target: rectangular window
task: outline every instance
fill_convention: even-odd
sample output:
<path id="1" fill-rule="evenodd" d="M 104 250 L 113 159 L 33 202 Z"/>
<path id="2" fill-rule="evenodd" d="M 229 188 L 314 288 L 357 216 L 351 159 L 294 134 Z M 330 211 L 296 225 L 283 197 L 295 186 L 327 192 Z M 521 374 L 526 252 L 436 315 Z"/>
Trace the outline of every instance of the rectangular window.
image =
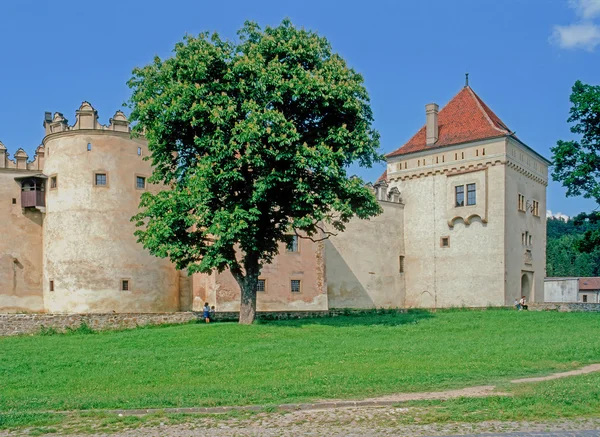
<path id="1" fill-rule="evenodd" d="M 265 292 L 266 290 L 266 281 L 263 279 L 258 279 L 256 287 L 256 291 L 259 292 Z"/>
<path id="2" fill-rule="evenodd" d="M 52 176 L 50 179 L 50 189 L 56 189 L 57 187 L 57 176 Z"/>
<path id="3" fill-rule="evenodd" d="M 444 164 L 445 160 L 445 155 L 442 155 L 442 161 Z"/>
<path id="4" fill-rule="evenodd" d="M 291 238 L 293 239 L 287 244 L 286 251 L 291 253 L 298 252 L 298 237 L 299 236 L 295 235 Z"/>
<path id="5" fill-rule="evenodd" d="M 445 236 L 447 237 L 441 237 L 440 242 L 440 247 L 444 248 L 448 248 L 449 246 L 449 236 Z"/>
<path id="6" fill-rule="evenodd" d="M 461 159 L 464 159 L 464 152 L 461 152 Z"/>
<path id="7" fill-rule="evenodd" d="M 107 184 L 107 175 L 104 173 L 96 173 L 95 176 L 95 185 L 98 186 L 106 186 Z"/>
<path id="8" fill-rule="evenodd" d="M 476 203 L 476 184 L 468 184 L 467 187 L 467 205 L 475 205 Z"/>
<path id="9" fill-rule="evenodd" d="M 539 202 L 534 200 L 533 201 L 533 215 L 537 217 L 539 217 Z"/>
<path id="10" fill-rule="evenodd" d="M 146 185 L 146 178 L 144 177 L 137 176 L 136 179 L 136 188 L 139 189 L 145 189 Z"/>
<path id="11" fill-rule="evenodd" d="M 301 281 L 299 280 L 291 280 L 290 284 L 291 286 L 291 292 L 295 293 L 299 293 L 301 288 Z"/>
<path id="12" fill-rule="evenodd" d="M 404 256 L 399 256 L 399 273 L 404 273 Z"/>
<path id="13" fill-rule="evenodd" d="M 528 237 L 528 245 L 531 246 L 532 246 L 532 237 L 530 234 Z"/>
<path id="14" fill-rule="evenodd" d="M 121 291 L 128 291 L 129 289 L 129 280 L 124 280 L 126 279 L 122 280 L 121 281 Z"/>
<path id="15" fill-rule="evenodd" d="M 587 303 L 588 301 L 587 297 L 589 296 L 585 295 L 582 295 L 582 299 L 583 303 Z"/>
<path id="16" fill-rule="evenodd" d="M 12 204 L 15 205 L 16 203 L 16 198 L 12 198 Z"/>
<path id="17" fill-rule="evenodd" d="M 54 282 L 55 281 L 51 280 L 49 282 L 49 290 L 50 292 L 54 292 Z"/>
<path id="18" fill-rule="evenodd" d="M 461 185 L 455 187 L 455 205 L 456 207 L 460 207 L 464 206 L 464 187 L 465 186 Z"/>
<path id="19" fill-rule="evenodd" d="M 404 165 L 404 169 L 407 169 L 407 162 L 405 162 Z"/>
<path id="20" fill-rule="evenodd" d="M 525 212 L 525 198 L 522 194 L 518 194 L 518 210 L 522 212 Z"/>
<path id="21" fill-rule="evenodd" d="M 476 149 L 476 156 L 479 156 L 479 149 Z"/>

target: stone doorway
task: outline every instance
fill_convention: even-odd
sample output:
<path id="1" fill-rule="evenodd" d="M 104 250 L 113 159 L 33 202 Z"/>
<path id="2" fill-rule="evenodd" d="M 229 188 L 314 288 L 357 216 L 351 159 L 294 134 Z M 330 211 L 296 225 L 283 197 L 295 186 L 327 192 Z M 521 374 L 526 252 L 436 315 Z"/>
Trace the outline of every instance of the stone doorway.
<path id="1" fill-rule="evenodd" d="M 521 281 L 521 291 L 520 296 L 525 296 L 525 298 L 527 302 L 531 301 L 532 297 L 532 276 L 533 276 L 531 272 L 522 272 Z"/>

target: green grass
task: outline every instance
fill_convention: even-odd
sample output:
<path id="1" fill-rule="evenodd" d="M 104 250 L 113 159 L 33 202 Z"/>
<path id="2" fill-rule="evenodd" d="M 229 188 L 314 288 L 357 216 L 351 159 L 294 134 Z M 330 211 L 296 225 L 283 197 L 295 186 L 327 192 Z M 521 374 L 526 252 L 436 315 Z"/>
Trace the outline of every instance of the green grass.
<path id="1" fill-rule="evenodd" d="M 333 398 L 361 398 L 397 392 L 430 391 L 501 382 L 511 378 L 568 369 L 600 361 L 600 317 L 596 314 L 488 310 L 484 311 L 445 311 L 434 313 L 417 311 L 401 314 L 342 316 L 337 318 L 263 322 L 250 326 L 241 326 L 233 323 L 195 324 L 115 332 L 90 333 L 86 330 L 65 335 L 28 336 L 0 338 L 0 413 L 28 413 L 37 411 L 86 409 L 271 404 Z"/>

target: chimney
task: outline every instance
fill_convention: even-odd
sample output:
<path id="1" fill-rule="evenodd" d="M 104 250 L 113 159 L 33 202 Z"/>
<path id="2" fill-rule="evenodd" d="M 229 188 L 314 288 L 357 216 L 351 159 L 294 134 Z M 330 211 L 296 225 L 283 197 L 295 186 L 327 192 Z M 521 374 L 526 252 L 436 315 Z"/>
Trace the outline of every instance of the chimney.
<path id="1" fill-rule="evenodd" d="M 431 103 L 426 105 L 426 145 L 429 146 L 433 145 L 437 142 L 438 138 L 438 113 L 439 107 L 436 103 Z"/>

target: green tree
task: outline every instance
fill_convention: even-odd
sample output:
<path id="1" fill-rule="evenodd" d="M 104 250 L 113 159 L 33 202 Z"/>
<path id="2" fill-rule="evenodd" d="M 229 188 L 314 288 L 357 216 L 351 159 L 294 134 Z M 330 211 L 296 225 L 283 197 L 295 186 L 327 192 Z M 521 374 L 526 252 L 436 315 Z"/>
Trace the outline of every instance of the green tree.
<path id="1" fill-rule="evenodd" d="M 573 124 L 570 129 L 572 133 L 577 134 L 581 139 L 568 141 L 559 140 L 556 146 L 552 148 L 554 169 L 552 175 L 554 180 L 561 182 L 563 186 L 567 188 L 567 196 L 577 196 L 582 195 L 586 198 L 593 198 L 600 206 L 600 86 L 587 85 L 578 80 L 573 86 L 570 98 L 572 105 L 568 122 Z M 600 245 L 600 213 L 596 211 L 588 214 L 581 213 L 575 220 L 581 222 L 586 221 L 595 226 L 586 232 L 585 238 L 581 239 L 578 243 L 582 251 L 591 252 Z"/>
<path id="2" fill-rule="evenodd" d="M 230 270 L 241 289 L 240 323 L 252 323 L 255 317 L 257 280 L 262 267 L 278 253 L 278 242 L 289 243 L 294 235 L 318 241 L 345 229 L 345 224 L 354 216 L 365 219 L 382 212 L 374 196 L 361 179 L 348 177 L 346 168 L 353 163 L 368 167 L 384 158 L 378 153 L 379 135 L 372 127 L 373 116 L 362 77 L 333 52 L 327 40 L 310 31 L 296 28 L 287 19 L 278 26 L 262 29 L 255 23 L 248 21 L 238 33 L 239 42 L 225 41 L 216 34 L 203 33 L 197 37 L 187 36 L 175 46 L 173 56 L 134 70 L 129 83 L 132 93 L 129 103 L 135 134 L 144 134 L 148 141 L 153 169 L 151 182 L 164 184 L 169 188 L 157 194 L 143 193 L 139 213 L 133 219 L 139 227 L 136 234 L 140 242 L 155 255 L 169 258 L 180 269 L 187 268 L 189 273 Z"/>

